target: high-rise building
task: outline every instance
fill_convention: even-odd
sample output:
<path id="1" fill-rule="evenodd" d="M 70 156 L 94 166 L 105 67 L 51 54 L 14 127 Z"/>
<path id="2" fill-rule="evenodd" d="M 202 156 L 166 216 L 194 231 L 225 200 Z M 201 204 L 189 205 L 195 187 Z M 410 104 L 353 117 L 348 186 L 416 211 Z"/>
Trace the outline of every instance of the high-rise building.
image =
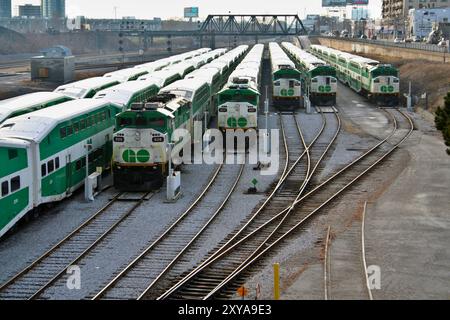
<path id="1" fill-rule="evenodd" d="M 11 13 L 11 0 L 0 0 L 0 18 L 11 18 L 12 14 Z"/>
<path id="2" fill-rule="evenodd" d="M 405 18 L 407 17 L 410 9 L 437 8 L 450 6 L 450 0 L 383 0 L 382 14 L 384 19 L 388 19 Z"/>
<path id="3" fill-rule="evenodd" d="M 19 8 L 19 16 L 22 17 L 37 17 L 35 18 L 41 17 L 41 7 L 36 5 L 26 4 L 24 5 L 20 5 Z"/>
<path id="4" fill-rule="evenodd" d="M 41 0 L 41 9 L 42 17 L 51 19 L 52 18 L 65 18 L 65 0 Z"/>

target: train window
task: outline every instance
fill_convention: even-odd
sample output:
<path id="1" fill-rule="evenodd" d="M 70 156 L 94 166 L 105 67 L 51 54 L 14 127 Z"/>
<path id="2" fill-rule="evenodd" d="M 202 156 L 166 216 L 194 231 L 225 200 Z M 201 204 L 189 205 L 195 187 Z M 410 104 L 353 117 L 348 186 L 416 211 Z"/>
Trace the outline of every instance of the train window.
<path id="1" fill-rule="evenodd" d="M 138 126 L 145 126 L 147 123 L 147 119 L 142 117 L 137 117 L 135 123 Z"/>
<path id="2" fill-rule="evenodd" d="M 329 85 L 330 84 L 330 80 L 331 80 L 328 76 L 326 79 L 326 85 Z"/>
<path id="3" fill-rule="evenodd" d="M 47 171 L 46 164 L 42 164 L 41 167 L 41 177 L 45 177 L 47 173 Z"/>
<path id="4" fill-rule="evenodd" d="M 289 88 L 294 88 L 294 81 L 289 81 Z"/>
<path id="5" fill-rule="evenodd" d="M 54 170 L 54 162 L 55 161 L 51 160 L 47 162 L 47 166 L 48 172 L 49 174 L 53 172 Z"/>
<path id="6" fill-rule="evenodd" d="M 66 127 L 64 127 L 60 129 L 60 136 L 62 139 L 66 137 L 67 133 L 66 131 Z"/>
<path id="7" fill-rule="evenodd" d="M 80 121 L 80 130 L 82 130 L 86 129 L 86 120 L 84 119 Z"/>
<path id="8" fill-rule="evenodd" d="M 78 133 L 79 129 L 79 124 L 80 126 L 79 122 L 77 122 L 73 124 L 74 132 L 75 134 Z"/>
<path id="9" fill-rule="evenodd" d="M 105 111 L 101 113 L 102 119 L 102 121 L 105 121 L 106 119 L 106 111 Z"/>
<path id="10" fill-rule="evenodd" d="M 17 176 L 11 179 L 11 192 L 14 192 L 20 189 L 20 176 Z"/>
<path id="11" fill-rule="evenodd" d="M 1 184 L 1 196 L 3 197 L 7 195 L 8 195 L 9 191 L 9 185 L 8 181 L 6 181 Z"/>
<path id="12" fill-rule="evenodd" d="M 132 119 L 130 118 L 119 118 L 119 126 L 124 126 L 133 124 L 132 123 Z"/>
<path id="13" fill-rule="evenodd" d="M 55 169 L 59 169 L 60 167 L 60 162 L 59 157 L 56 157 L 55 160 Z"/>
<path id="14" fill-rule="evenodd" d="M 79 161 L 76 161 L 75 166 L 76 171 L 79 171 L 81 169 L 82 165 L 82 164 L 81 160 L 77 160 Z"/>
<path id="15" fill-rule="evenodd" d="M 69 136 L 73 134 L 73 128 L 71 125 L 67 127 L 67 136 Z"/>
<path id="16" fill-rule="evenodd" d="M 18 152 L 17 149 L 8 149 L 8 154 L 9 160 L 11 160 L 17 157 L 18 156 Z"/>
<path id="17" fill-rule="evenodd" d="M 86 167 L 86 158 L 85 157 L 81 159 L 81 167 L 84 168 Z"/>
<path id="18" fill-rule="evenodd" d="M 94 125 L 96 124 L 96 120 L 95 115 L 92 115 L 91 118 L 91 124 Z"/>

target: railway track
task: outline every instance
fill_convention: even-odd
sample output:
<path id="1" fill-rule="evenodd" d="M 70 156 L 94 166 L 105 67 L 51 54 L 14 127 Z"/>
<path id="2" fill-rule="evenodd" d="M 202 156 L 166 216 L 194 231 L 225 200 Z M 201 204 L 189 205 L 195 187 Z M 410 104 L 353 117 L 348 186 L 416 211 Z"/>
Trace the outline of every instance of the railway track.
<path id="1" fill-rule="evenodd" d="M 277 234 L 270 243 L 251 260 L 239 270 L 235 272 L 235 276 L 219 287 L 222 288 L 232 280 L 243 273 L 248 267 L 270 252 L 272 248 L 303 227 L 309 220 L 313 216 L 329 204 L 346 190 L 352 186 L 370 171 L 377 166 L 406 140 L 413 132 L 414 126 L 410 117 L 398 111 L 407 121 L 409 128 L 405 130 L 405 124 L 402 129 L 398 127 L 398 114 L 394 116 L 394 129 L 389 136 L 367 152 L 312 190 L 297 201 L 296 205 L 301 204 L 301 210 L 296 210 L 289 222 L 283 225 L 278 229 Z M 209 294 L 204 298 L 211 298 L 214 294 Z M 274 219 L 279 218 L 276 215 Z M 351 171 L 347 170 L 352 167 Z M 239 278 L 235 281 L 239 282 Z M 217 292 L 218 288 L 214 290 Z M 384 148 L 379 147 L 384 146 Z"/>
<path id="2" fill-rule="evenodd" d="M 295 201 L 292 205 L 279 212 L 264 224 L 252 230 L 249 234 L 233 244 L 221 249 L 213 258 L 208 260 L 190 273 L 158 299 L 174 298 L 178 299 L 191 298 L 201 299 L 216 298 L 226 298 L 233 294 L 240 283 L 244 282 L 245 272 L 252 265 L 270 252 L 270 250 L 305 225 L 309 218 L 321 210 L 344 191 L 356 183 L 362 177 L 379 164 L 395 150 L 411 135 L 414 128 L 411 118 L 400 111 L 387 112 L 393 117 L 394 129 L 390 135 L 351 163 Z M 270 237 L 265 238 L 266 242 L 257 246 L 251 242 L 262 234 L 266 233 L 271 230 Z M 236 255 L 241 251 L 246 251 L 244 248 L 254 247 L 250 255 L 247 251 L 245 262 L 241 262 Z M 398 128 L 400 114 L 408 124 L 408 129 Z M 279 221 L 287 216 L 283 224 Z M 274 225 L 278 226 L 275 230 L 270 227 Z M 291 211 L 292 207 L 297 208 Z"/>
<path id="3" fill-rule="evenodd" d="M 242 176 L 245 164 L 238 165 L 222 164 L 218 168 L 209 183 L 203 191 L 184 213 L 174 222 L 138 256 L 121 271 L 100 291 L 92 298 L 93 300 L 102 299 L 138 299 L 143 292 L 147 292 L 165 280 L 165 276 L 177 263 L 190 262 L 184 257 L 188 250 L 200 245 L 197 240 L 212 224 L 228 203 L 231 196 L 235 191 Z M 222 199 L 218 200 L 216 196 L 229 189 Z M 231 176 L 235 179 L 230 180 Z"/>
<path id="4" fill-rule="evenodd" d="M 134 201 L 125 203 L 120 201 L 125 194 L 120 192 L 112 198 L 108 203 L 82 224 L 20 272 L 0 286 L 0 299 L 33 299 L 38 298 L 40 294 L 53 284 L 56 280 L 66 273 L 67 268 L 75 264 L 95 247 L 123 221 L 141 205 L 144 201 L 148 200 L 155 193 L 147 193 L 139 194 L 139 198 Z"/>
<path id="5" fill-rule="evenodd" d="M 170 289 L 158 297 L 158 299 L 174 298 L 179 299 L 204 299 L 215 293 L 216 289 L 227 283 L 229 278 L 233 278 L 235 271 L 239 269 L 251 259 L 254 254 L 265 247 L 268 240 L 272 238 L 272 234 L 276 229 L 276 223 L 255 235 L 254 231 L 266 226 L 268 221 L 275 221 L 271 218 L 289 203 L 294 203 L 299 196 L 305 191 L 308 184 L 325 155 L 335 140 L 340 130 L 340 121 L 337 114 L 333 114 L 332 119 L 336 119 L 336 126 L 335 130 L 326 125 L 327 121 L 332 121 L 322 114 L 323 126 L 302 154 L 294 161 L 290 160 L 291 167 L 281 178 L 274 191 L 244 226 L 233 235 L 230 240 L 219 248 L 208 258 L 190 273 L 180 280 Z M 297 180 L 297 183 L 285 184 L 289 178 L 297 179 L 296 169 L 303 158 L 308 164 L 302 181 Z M 327 138 L 323 134 L 326 129 L 329 136 L 331 131 L 332 138 Z M 317 143 L 317 148 L 313 157 L 311 150 Z M 327 148 L 322 149 L 324 140 L 328 140 Z M 235 290 L 231 289 L 224 295 L 228 297 Z M 279 215 L 278 223 L 283 223 L 283 216 Z M 294 121 L 301 136 L 301 131 L 295 118 Z M 287 132 L 286 127 L 282 122 L 283 132 Z M 316 166 L 311 166 L 314 161 Z"/>

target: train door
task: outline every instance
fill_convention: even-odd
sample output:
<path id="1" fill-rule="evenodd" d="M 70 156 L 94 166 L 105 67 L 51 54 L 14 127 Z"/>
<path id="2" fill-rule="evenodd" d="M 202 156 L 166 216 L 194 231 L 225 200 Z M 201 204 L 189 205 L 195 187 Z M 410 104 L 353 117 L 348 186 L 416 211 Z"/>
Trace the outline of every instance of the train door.
<path id="1" fill-rule="evenodd" d="M 66 193 L 70 193 L 70 191 L 72 183 L 72 170 L 71 159 L 71 155 L 69 154 L 67 155 L 66 156 L 66 167 L 65 165 L 66 171 Z"/>

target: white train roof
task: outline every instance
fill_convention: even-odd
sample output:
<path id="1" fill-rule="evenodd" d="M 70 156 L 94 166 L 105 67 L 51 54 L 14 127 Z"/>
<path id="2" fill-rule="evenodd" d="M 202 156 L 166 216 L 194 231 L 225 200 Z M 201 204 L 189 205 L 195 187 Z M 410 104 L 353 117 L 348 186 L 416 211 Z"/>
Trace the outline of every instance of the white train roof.
<path id="1" fill-rule="evenodd" d="M 133 77 L 139 74 L 144 72 L 148 73 L 148 71 L 140 69 L 134 68 L 127 68 L 120 70 L 116 71 L 105 74 L 104 77 L 107 78 L 115 79 L 121 82 L 124 82 L 129 80 L 129 78 Z"/>
<path id="2" fill-rule="evenodd" d="M 283 42 L 282 45 L 289 52 L 293 55 L 296 59 L 304 64 L 308 70 L 312 70 L 316 68 L 316 67 L 328 65 L 326 62 L 307 52 L 294 45 L 291 43 L 287 42 Z"/>
<path id="3" fill-rule="evenodd" d="M 172 93 L 176 95 L 190 100 L 191 102 L 192 97 L 192 93 L 196 91 L 201 87 L 207 83 L 207 81 L 199 78 L 193 79 L 185 79 L 179 80 L 161 89 L 159 93 Z"/>
<path id="4" fill-rule="evenodd" d="M 14 112 L 26 109 L 34 106 L 39 105 L 53 101 L 68 97 L 63 94 L 55 92 L 36 92 L 0 101 L 0 123 L 10 116 Z"/>
<path id="5" fill-rule="evenodd" d="M 167 70 L 161 70 L 150 74 L 144 75 L 138 78 L 137 81 L 152 81 L 161 88 L 166 80 L 171 77 L 180 75 L 179 71 L 175 69 L 169 69 Z"/>
<path id="6" fill-rule="evenodd" d="M 319 49 L 330 54 L 335 54 L 338 58 L 343 58 L 351 62 L 354 62 L 363 66 L 370 68 L 374 67 L 379 65 L 381 63 L 379 61 L 367 58 L 349 53 L 340 51 L 336 49 L 330 48 L 325 46 L 317 45 L 311 45 L 312 48 Z"/>
<path id="7" fill-rule="evenodd" d="M 30 144 L 30 142 L 21 139 L 0 137 L 0 147 L 11 148 L 25 148 L 29 146 Z"/>
<path id="8" fill-rule="evenodd" d="M 146 81 L 134 81 L 126 82 L 110 88 L 108 88 L 97 93 L 93 98 L 96 99 L 105 99 L 110 102 L 120 105 L 126 105 L 134 94 L 138 92 L 146 89 L 152 86 L 156 86 L 159 88 L 157 81 L 148 80 Z"/>
<path id="9" fill-rule="evenodd" d="M 201 79 L 205 79 L 208 83 L 210 85 L 211 85 L 213 80 L 216 75 L 220 74 L 220 72 L 218 69 L 212 68 L 208 68 L 210 69 L 199 69 L 194 71 L 188 75 L 187 75 L 185 79 L 197 79 L 197 78 Z"/>
<path id="10" fill-rule="evenodd" d="M 84 96 L 89 90 L 98 88 L 106 85 L 113 84 L 114 82 L 118 83 L 118 80 L 114 78 L 96 77 L 92 77 L 94 78 L 90 78 L 74 82 L 64 85 L 60 86 L 53 91 L 64 94 L 71 97 L 79 99 L 84 97 Z"/>
<path id="11" fill-rule="evenodd" d="M 102 99 L 80 99 L 78 100 L 73 100 L 59 105 L 46 108 L 30 113 L 9 119 L 0 126 L 0 138 L 8 137 L 22 139 L 39 143 L 60 123 L 82 115 L 86 113 L 95 111 L 103 107 L 112 104 Z"/>

